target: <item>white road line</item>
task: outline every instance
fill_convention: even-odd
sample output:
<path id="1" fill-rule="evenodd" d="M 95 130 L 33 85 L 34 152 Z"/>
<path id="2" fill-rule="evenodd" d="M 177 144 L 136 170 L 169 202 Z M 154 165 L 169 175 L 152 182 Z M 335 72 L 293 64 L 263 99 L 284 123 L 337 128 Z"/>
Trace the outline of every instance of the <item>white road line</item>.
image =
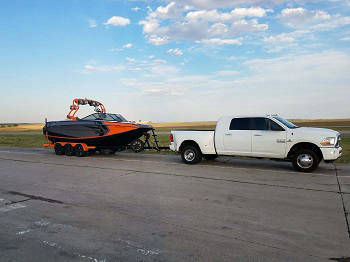
<path id="1" fill-rule="evenodd" d="M 27 206 L 20 204 L 14 204 L 10 205 L 0 208 L 0 212 L 7 212 L 17 209 L 21 208 L 25 208 Z"/>
<path id="2" fill-rule="evenodd" d="M 17 232 L 16 235 L 23 235 L 27 233 L 31 232 L 31 229 L 27 229 L 27 230 Z"/>

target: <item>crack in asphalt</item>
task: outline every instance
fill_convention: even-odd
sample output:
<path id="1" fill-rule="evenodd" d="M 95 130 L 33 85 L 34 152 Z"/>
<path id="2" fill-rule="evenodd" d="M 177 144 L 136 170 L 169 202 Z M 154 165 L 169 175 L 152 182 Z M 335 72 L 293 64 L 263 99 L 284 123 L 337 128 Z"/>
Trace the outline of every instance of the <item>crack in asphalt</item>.
<path id="1" fill-rule="evenodd" d="M 350 239 L 350 229 L 348 217 L 348 213 L 345 206 L 343 194 L 344 194 L 342 190 L 340 182 L 338 176 L 338 172 L 337 168 L 335 164 L 333 164 L 334 166 L 335 171 L 336 175 L 337 182 L 338 184 L 339 192 L 341 199 L 344 215 L 347 228 L 348 236 Z"/>
<path id="2" fill-rule="evenodd" d="M 130 169 L 122 168 L 100 167 L 88 165 L 83 166 L 74 164 L 64 164 L 44 162 L 37 161 L 23 160 L 7 158 L 0 158 L 0 160 L 4 160 L 18 162 L 30 163 L 60 166 L 75 167 L 92 168 L 104 170 L 114 170 L 131 172 L 132 173 L 151 174 L 167 176 L 171 176 L 187 178 L 193 178 L 206 180 L 217 181 L 221 181 L 234 183 L 247 184 L 260 186 L 279 187 L 277 188 L 293 189 L 309 191 L 320 192 L 335 193 L 340 194 L 340 191 L 334 190 L 317 189 L 313 188 L 303 187 L 299 187 L 284 185 L 271 184 L 240 180 L 232 179 L 225 179 L 219 178 L 207 177 L 192 175 L 185 175 L 170 173 L 151 171 Z M 343 194 L 350 194 L 350 193 L 343 192 Z"/>
<path id="3" fill-rule="evenodd" d="M 11 204 L 15 203 L 24 202 L 30 200 L 37 200 L 51 203 L 60 204 L 64 204 L 64 202 L 58 200 L 47 198 L 40 196 L 32 195 L 19 192 L 15 191 L 7 191 L 6 193 L 8 194 L 20 196 L 26 197 L 29 199 L 22 200 L 15 202 L 14 202 Z"/>

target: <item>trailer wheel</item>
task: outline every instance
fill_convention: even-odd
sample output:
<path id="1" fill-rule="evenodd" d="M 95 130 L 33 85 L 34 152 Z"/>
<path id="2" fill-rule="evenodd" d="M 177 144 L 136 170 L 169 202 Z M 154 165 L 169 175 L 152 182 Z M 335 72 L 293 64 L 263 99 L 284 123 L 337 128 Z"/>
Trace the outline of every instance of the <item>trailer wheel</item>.
<path id="1" fill-rule="evenodd" d="M 65 155 L 69 156 L 73 156 L 74 154 L 74 149 L 71 144 L 66 144 L 64 147 L 64 149 Z"/>
<path id="2" fill-rule="evenodd" d="M 58 143 L 55 143 L 54 150 L 55 150 L 55 154 L 58 155 L 63 155 L 64 153 L 64 149 L 62 145 Z"/>
<path id="3" fill-rule="evenodd" d="M 144 143 L 141 139 L 137 139 L 135 140 L 130 144 L 130 148 L 136 153 L 138 153 L 144 150 Z"/>
<path id="4" fill-rule="evenodd" d="M 189 145 L 184 147 L 181 153 L 181 156 L 184 163 L 189 164 L 194 164 L 199 163 L 202 159 L 202 155 L 200 151 L 197 147 L 192 145 Z"/>
<path id="5" fill-rule="evenodd" d="M 74 148 L 75 154 L 77 157 L 82 157 L 86 156 L 86 153 L 88 152 L 86 152 L 81 144 L 77 144 Z"/>

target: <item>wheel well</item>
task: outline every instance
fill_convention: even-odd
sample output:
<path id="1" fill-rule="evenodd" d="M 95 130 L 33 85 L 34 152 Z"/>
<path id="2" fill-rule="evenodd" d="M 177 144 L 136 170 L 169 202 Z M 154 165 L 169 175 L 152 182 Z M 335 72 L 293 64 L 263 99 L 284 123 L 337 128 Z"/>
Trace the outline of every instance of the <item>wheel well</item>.
<path id="1" fill-rule="evenodd" d="M 323 159 L 323 155 L 322 152 L 318 146 L 312 143 L 304 142 L 300 142 L 302 143 L 295 144 L 290 150 L 287 157 L 288 159 L 292 159 L 295 153 L 300 150 L 303 149 L 307 149 L 311 150 L 315 152 L 321 161 Z"/>
<path id="2" fill-rule="evenodd" d="M 184 141 L 183 141 L 179 148 L 179 152 L 182 152 L 185 146 L 190 146 L 188 145 L 194 146 L 201 152 L 199 145 L 194 141 L 192 140 L 186 140 Z"/>

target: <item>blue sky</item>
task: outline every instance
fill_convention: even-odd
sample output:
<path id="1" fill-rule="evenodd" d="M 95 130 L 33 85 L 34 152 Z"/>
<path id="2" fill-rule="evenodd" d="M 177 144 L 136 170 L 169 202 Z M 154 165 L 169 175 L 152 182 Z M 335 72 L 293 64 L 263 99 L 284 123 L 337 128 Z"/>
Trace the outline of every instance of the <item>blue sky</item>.
<path id="1" fill-rule="evenodd" d="M 19 1 L 2 1 L 0 12 L 0 87 L 2 95 L 3 109 L 0 113 L 0 122 L 41 122 L 46 117 L 51 120 L 64 119 L 73 98 L 79 97 L 96 99 L 104 103 L 109 112 L 119 113 L 132 120 L 173 121 L 215 120 L 222 114 L 248 114 L 277 113 L 290 118 L 333 118 L 350 117 L 349 99 L 350 95 L 350 1 L 331 0 L 327 1 L 309 0 L 281 1 L 252 0 L 124 1 L 113 0 Z M 82 115 L 90 110 L 84 108 Z"/>

